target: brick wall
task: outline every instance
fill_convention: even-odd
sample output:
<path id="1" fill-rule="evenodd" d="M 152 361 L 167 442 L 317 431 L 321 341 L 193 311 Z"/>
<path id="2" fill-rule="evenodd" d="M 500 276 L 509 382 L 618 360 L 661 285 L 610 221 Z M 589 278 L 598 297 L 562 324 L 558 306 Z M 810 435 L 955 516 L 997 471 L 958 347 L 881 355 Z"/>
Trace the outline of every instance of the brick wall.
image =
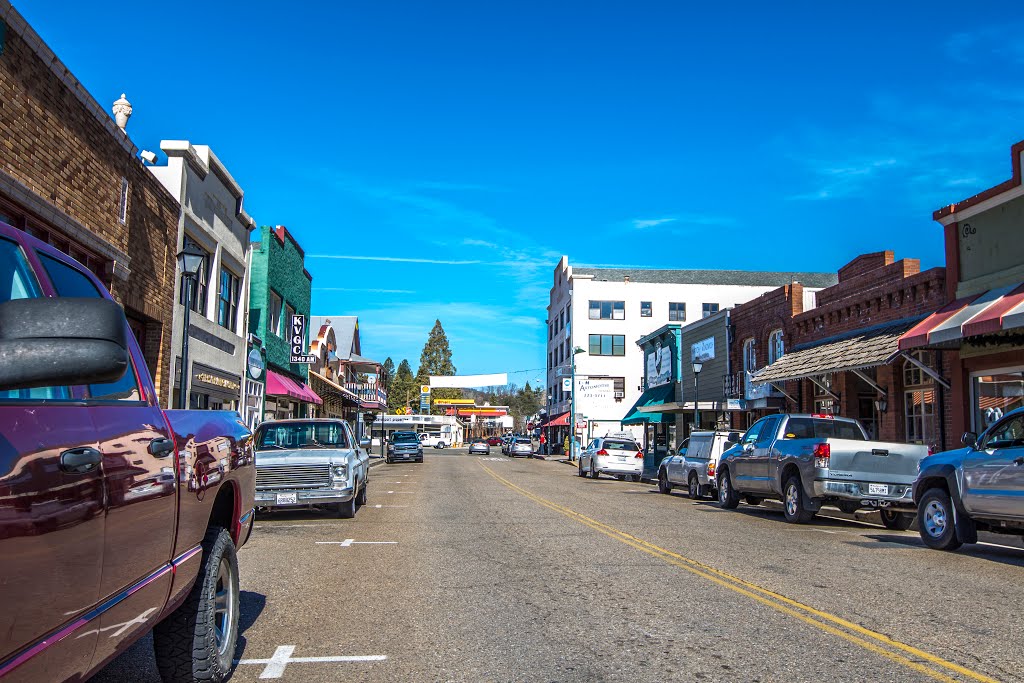
<path id="1" fill-rule="evenodd" d="M 51 243 L 70 241 L 69 252 L 81 245 L 99 257 L 103 279 L 131 318 L 145 328 L 144 353 L 159 396 L 165 396 L 168 373 L 176 231 L 179 208 L 176 200 L 146 171 L 135 155 L 135 148 L 109 120 L 100 118 L 102 110 L 16 12 L 8 15 L 5 46 L 0 57 L 0 167 L 5 181 L 0 192 L 5 200 L 21 209 L 20 228 L 50 234 Z M 123 225 L 118 218 L 123 178 L 129 182 L 127 220 Z M 27 193 L 14 193 L 11 188 L 25 189 Z"/>

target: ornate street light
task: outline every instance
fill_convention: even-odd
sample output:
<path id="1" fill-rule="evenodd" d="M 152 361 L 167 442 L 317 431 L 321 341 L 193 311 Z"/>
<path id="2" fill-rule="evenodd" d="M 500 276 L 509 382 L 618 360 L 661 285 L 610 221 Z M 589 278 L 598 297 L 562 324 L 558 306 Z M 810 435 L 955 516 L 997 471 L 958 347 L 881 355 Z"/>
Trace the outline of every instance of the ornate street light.
<path id="1" fill-rule="evenodd" d="M 177 255 L 177 259 L 181 277 L 187 281 L 184 285 L 185 294 L 180 369 L 180 385 L 178 407 L 183 410 L 188 408 L 189 388 L 189 361 L 188 357 L 189 335 L 192 290 L 197 277 L 203 266 L 206 254 L 192 245 L 186 244 L 185 248 Z"/>

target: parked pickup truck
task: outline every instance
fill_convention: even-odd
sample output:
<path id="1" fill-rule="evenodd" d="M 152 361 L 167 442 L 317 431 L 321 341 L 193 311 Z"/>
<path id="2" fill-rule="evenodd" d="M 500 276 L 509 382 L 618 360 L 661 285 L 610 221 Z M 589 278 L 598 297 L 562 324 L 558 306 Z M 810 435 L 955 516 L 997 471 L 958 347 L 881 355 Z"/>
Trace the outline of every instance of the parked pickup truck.
<path id="1" fill-rule="evenodd" d="M 692 433 L 688 439 L 680 443 L 676 453 L 663 459 L 659 467 L 658 483 L 660 492 L 668 494 L 676 486 L 685 487 L 690 498 L 697 499 L 708 496 L 717 496 L 717 482 L 715 474 L 722 453 L 729 448 L 739 439 L 739 433 L 726 431 L 703 431 Z"/>
<path id="2" fill-rule="evenodd" d="M 869 441 L 863 427 L 856 420 L 828 415 L 801 415 L 779 414 L 763 418 L 752 425 L 735 446 L 722 455 L 717 474 L 720 506 L 731 509 L 737 507 L 741 496 L 754 506 L 767 498 L 782 500 L 786 521 L 805 524 L 825 505 L 833 505 L 848 513 L 865 508 L 879 510 L 886 528 L 907 529 L 913 523 L 915 509 L 912 488 L 920 461 L 927 456 L 927 446 Z"/>
<path id="3" fill-rule="evenodd" d="M 918 504 L 919 533 L 924 543 L 933 549 L 954 550 L 964 543 L 976 543 L 978 530 L 1024 536 L 1024 408 L 1009 412 L 979 436 L 969 432 L 963 435 L 964 448 L 933 455 L 922 460 L 919 474 L 913 488 L 914 501 Z"/>
<path id="4" fill-rule="evenodd" d="M 369 466 L 368 439 L 357 445 L 346 420 L 329 419 L 297 419 L 268 421 L 260 424 L 256 431 L 256 505 L 260 508 L 294 508 L 300 506 L 331 506 L 342 519 L 354 517 L 357 505 L 364 505 L 366 501 Z"/>
<path id="5" fill-rule="evenodd" d="M 436 449 L 443 449 L 452 445 L 452 439 L 450 434 L 446 433 L 424 433 L 419 433 L 418 437 L 423 447 L 432 447 Z"/>
<path id="6" fill-rule="evenodd" d="M 152 630 L 157 665 L 164 681 L 225 680 L 233 668 L 239 616 L 239 572 L 236 552 L 252 530 L 255 473 L 251 434 L 235 412 L 162 410 L 146 364 L 122 311 L 93 273 L 52 247 L 0 223 L 0 679 L 3 683 L 84 680 Z"/>

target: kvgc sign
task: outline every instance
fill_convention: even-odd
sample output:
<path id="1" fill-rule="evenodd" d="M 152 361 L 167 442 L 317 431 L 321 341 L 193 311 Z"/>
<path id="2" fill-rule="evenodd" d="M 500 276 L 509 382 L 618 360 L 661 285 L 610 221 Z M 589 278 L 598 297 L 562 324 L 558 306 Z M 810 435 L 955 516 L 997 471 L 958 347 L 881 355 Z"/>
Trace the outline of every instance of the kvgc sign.
<path id="1" fill-rule="evenodd" d="M 305 336 L 306 321 L 304 315 L 294 314 L 291 320 L 291 332 L 290 336 L 291 346 L 291 350 L 290 363 L 311 364 L 317 362 L 317 356 L 306 353 L 305 342 L 306 334 Z"/>

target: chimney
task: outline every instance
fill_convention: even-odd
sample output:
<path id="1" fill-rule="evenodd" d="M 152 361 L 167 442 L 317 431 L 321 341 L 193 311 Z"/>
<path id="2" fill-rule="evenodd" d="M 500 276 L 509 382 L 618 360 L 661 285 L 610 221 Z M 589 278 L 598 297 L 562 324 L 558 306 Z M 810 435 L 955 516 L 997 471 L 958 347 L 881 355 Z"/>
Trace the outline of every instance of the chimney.
<path id="1" fill-rule="evenodd" d="M 624 278 L 624 283 L 629 283 L 630 281 L 630 277 L 629 275 L 625 275 Z"/>
<path id="2" fill-rule="evenodd" d="M 133 109 L 130 103 L 126 98 L 125 93 L 122 93 L 119 99 L 114 102 L 112 106 L 112 112 L 114 115 L 117 126 L 126 134 L 126 128 L 128 121 L 132 114 Z"/>

